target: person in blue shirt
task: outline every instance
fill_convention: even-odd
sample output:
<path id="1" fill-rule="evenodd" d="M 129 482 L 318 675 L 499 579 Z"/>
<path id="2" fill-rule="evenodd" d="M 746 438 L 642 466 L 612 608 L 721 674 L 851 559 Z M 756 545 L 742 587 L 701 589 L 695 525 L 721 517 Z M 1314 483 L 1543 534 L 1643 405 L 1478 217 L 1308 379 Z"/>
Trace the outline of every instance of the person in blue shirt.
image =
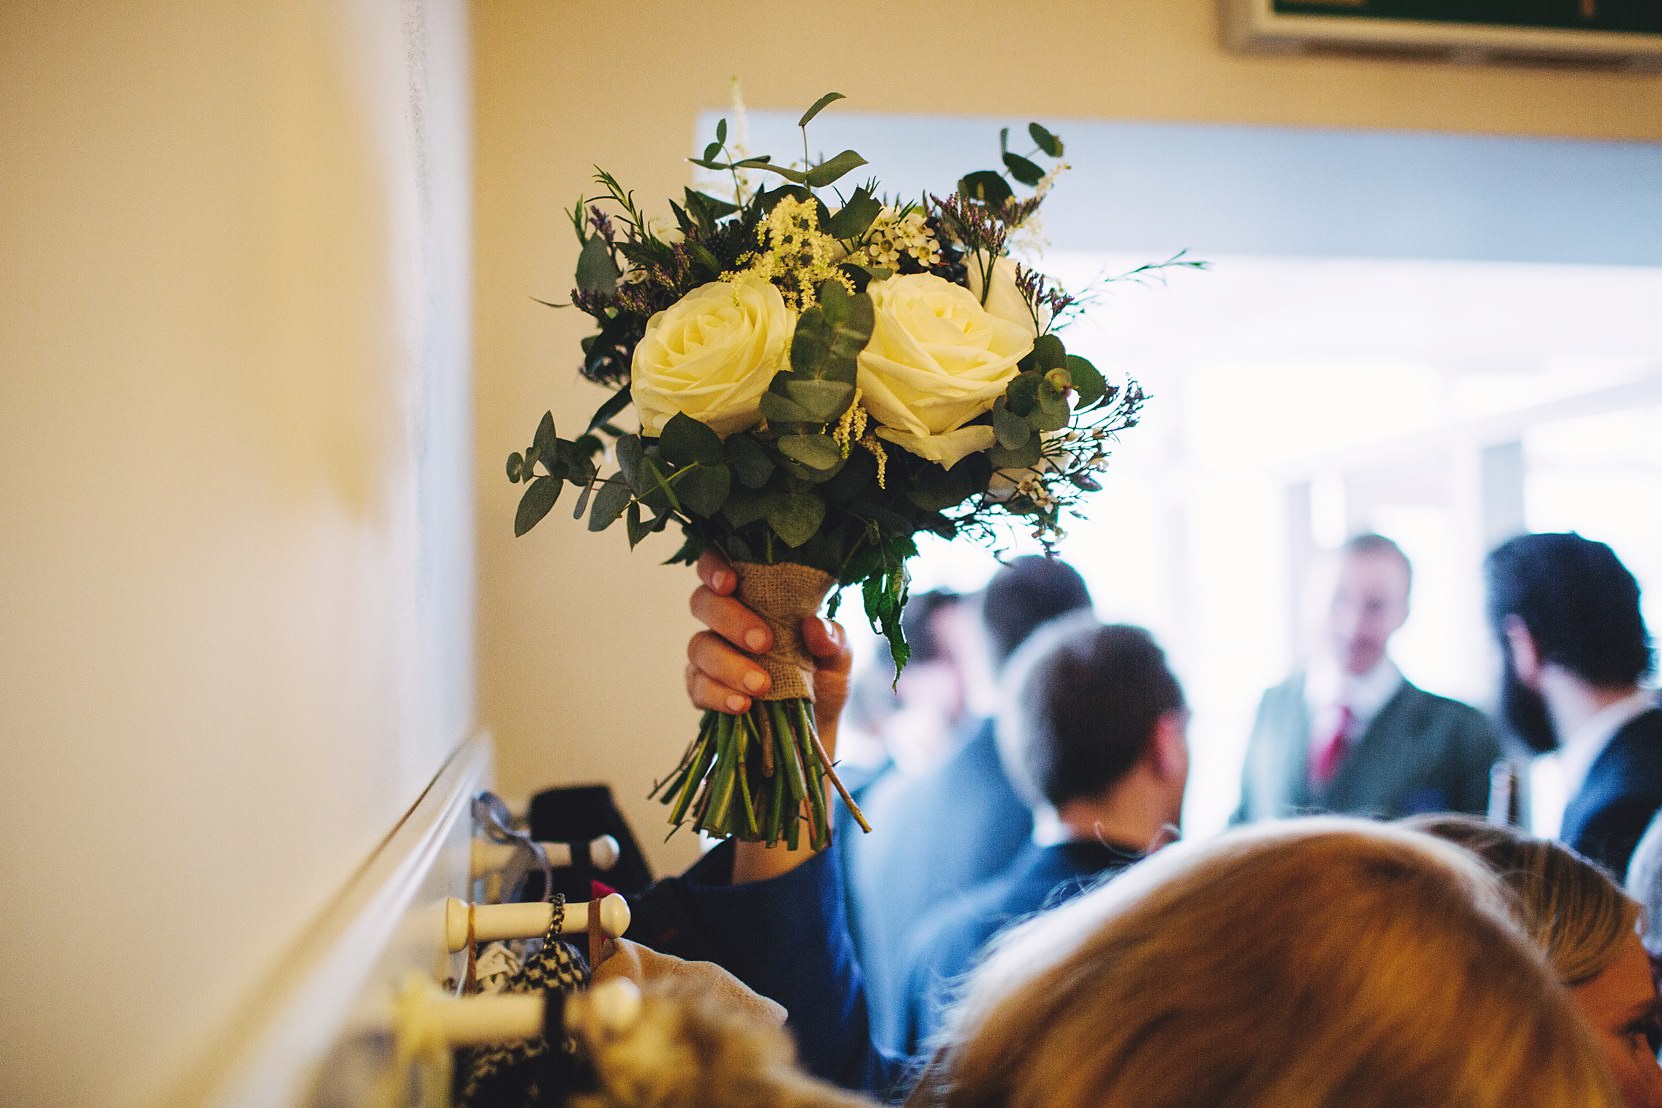
<path id="1" fill-rule="evenodd" d="M 1061 903 L 1128 866 L 1177 833 L 1189 768 L 1184 695 L 1157 642 L 1142 628 L 1100 624 L 1089 612 L 1051 622 L 1034 634 L 1009 662 L 997 733 L 1003 763 L 1017 792 L 1034 812 L 1035 835 L 1006 874 L 947 903 L 915 932 L 907 957 L 902 1050 L 919 1054 L 932 1039 L 953 988 L 990 938 L 1016 920 Z"/>

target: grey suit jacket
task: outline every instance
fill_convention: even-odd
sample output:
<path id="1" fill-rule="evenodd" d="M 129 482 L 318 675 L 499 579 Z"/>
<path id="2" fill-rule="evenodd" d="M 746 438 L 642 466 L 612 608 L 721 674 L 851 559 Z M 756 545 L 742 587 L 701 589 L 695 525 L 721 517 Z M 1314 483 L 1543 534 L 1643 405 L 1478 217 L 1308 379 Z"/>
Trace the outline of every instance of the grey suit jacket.
<path id="1" fill-rule="evenodd" d="M 1420 689 L 1405 680 L 1350 748 L 1327 787 L 1314 791 L 1308 782 L 1307 765 L 1311 727 L 1301 674 L 1267 691 L 1260 702 L 1243 769 L 1241 803 L 1234 816 L 1236 822 L 1323 811 L 1388 818 L 1443 811 L 1483 814 L 1487 808 L 1491 766 L 1502 755 L 1496 733 L 1486 716 L 1470 706 Z"/>

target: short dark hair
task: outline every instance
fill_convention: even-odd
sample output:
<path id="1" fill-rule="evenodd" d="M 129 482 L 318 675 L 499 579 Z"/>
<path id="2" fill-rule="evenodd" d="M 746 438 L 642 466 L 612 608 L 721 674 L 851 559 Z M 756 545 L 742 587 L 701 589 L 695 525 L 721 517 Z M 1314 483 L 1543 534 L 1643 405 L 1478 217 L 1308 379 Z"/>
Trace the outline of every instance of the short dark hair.
<path id="1" fill-rule="evenodd" d="M 943 642 L 934 618 L 938 614 L 962 602 L 964 598 L 958 593 L 948 589 L 934 589 L 909 597 L 901 618 L 903 633 L 911 648 L 910 662 L 926 662 L 938 660 L 948 654 L 948 648 Z"/>
<path id="2" fill-rule="evenodd" d="M 1010 694 L 998 721 L 999 750 L 1014 785 L 1031 806 L 1045 801 L 1056 807 L 1071 799 L 1097 796 L 1126 775 L 1147 749 L 1161 715 L 1185 706 L 1181 686 L 1167 665 L 1164 653 L 1146 629 L 1125 625 L 1104 625 L 1084 613 L 1057 621 L 1036 633 L 1011 661 L 1007 677 Z"/>
<path id="3" fill-rule="evenodd" d="M 1617 687 L 1636 684 L 1653 669 L 1653 652 L 1641 611 L 1639 584 L 1608 546 L 1573 533 L 1530 533 L 1509 540 L 1491 552 L 1485 562 L 1489 621 L 1499 639 L 1508 615 L 1520 619 L 1534 641 L 1542 661 L 1558 665 L 1594 687 Z"/>
<path id="4" fill-rule="evenodd" d="M 1011 654 L 1041 625 L 1059 616 L 1091 607 L 1091 597 L 1082 577 L 1074 568 L 1061 560 L 1037 555 L 1016 557 L 1001 567 L 986 587 L 981 600 L 981 619 L 986 632 L 991 661 L 995 669 L 1002 667 Z"/>
<path id="5" fill-rule="evenodd" d="M 1363 532 L 1350 537 L 1337 549 L 1341 555 L 1368 555 L 1377 554 L 1393 557 L 1401 564 L 1411 584 L 1412 578 L 1412 564 L 1402 549 L 1394 540 L 1375 532 Z"/>

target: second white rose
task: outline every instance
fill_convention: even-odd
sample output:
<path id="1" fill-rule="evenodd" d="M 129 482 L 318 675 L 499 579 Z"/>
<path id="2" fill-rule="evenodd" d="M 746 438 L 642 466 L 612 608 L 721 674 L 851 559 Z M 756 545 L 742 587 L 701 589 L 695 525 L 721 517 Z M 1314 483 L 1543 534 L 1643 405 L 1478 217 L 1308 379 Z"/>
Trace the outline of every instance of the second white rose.
<path id="1" fill-rule="evenodd" d="M 989 313 L 967 289 L 931 274 L 912 274 L 872 282 L 867 290 L 875 307 L 875 323 L 871 338 L 858 357 L 858 378 L 863 404 L 880 425 L 878 436 L 948 469 L 967 455 L 993 446 L 992 427 L 964 425 L 990 409 L 1017 373 L 1017 363 L 1033 348 L 1033 330 Z"/>
<path id="2" fill-rule="evenodd" d="M 753 276 L 709 283 L 692 290 L 673 305 L 651 316 L 631 362 L 631 394 L 646 436 L 656 436 L 676 413 L 684 413 L 724 436 L 755 426 L 760 417 L 760 400 L 777 372 L 787 366 L 795 318 L 772 283 Z"/>

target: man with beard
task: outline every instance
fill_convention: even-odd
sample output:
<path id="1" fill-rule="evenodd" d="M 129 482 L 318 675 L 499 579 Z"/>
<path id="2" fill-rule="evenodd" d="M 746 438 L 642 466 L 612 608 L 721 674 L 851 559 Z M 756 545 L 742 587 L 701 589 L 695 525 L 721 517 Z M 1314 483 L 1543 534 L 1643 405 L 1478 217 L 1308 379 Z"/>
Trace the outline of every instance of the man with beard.
<path id="1" fill-rule="evenodd" d="M 1653 668 L 1653 653 L 1639 605 L 1640 587 L 1607 545 L 1572 534 L 1524 534 L 1501 545 L 1485 560 L 1489 618 L 1503 653 L 1502 710 L 1517 738 L 1538 752 L 1560 750 L 1568 799 L 1559 836 L 1565 843 L 1608 868 L 1619 879 L 1625 874 L 1634 846 L 1662 804 L 1662 714 L 1653 692 L 1641 684 Z"/>

